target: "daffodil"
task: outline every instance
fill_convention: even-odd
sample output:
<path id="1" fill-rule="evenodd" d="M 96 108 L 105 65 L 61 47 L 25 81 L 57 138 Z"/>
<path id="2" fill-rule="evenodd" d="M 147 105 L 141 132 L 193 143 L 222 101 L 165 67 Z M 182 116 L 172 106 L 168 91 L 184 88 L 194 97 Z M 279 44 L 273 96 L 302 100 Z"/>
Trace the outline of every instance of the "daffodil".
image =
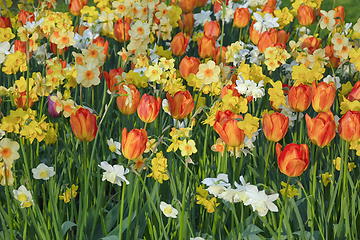
<path id="1" fill-rule="evenodd" d="M 161 201 L 160 206 L 160 208 L 163 213 L 166 217 L 177 218 L 178 211 L 169 204 L 165 203 L 166 202 Z"/>
<path id="2" fill-rule="evenodd" d="M 28 191 L 24 185 L 21 185 L 18 190 L 14 189 L 13 192 L 14 196 L 17 200 L 21 202 L 21 208 L 29 207 L 34 204 L 31 193 L 29 190 Z"/>
<path id="3" fill-rule="evenodd" d="M 32 169 L 33 176 L 36 180 L 37 179 L 49 180 L 50 178 L 51 177 L 55 175 L 55 172 L 53 167 L 49 167 L 43 163 L 40 163 L 36 168 Z"/>
<path id="4" fill-rule="evenodd" d="M 111 152 L 113 152 L 119 155 L 121 155 L 120 149 L 121 147 L 121 143 L 119 142 L 114 141 L 112 138 L 109 140 L 107 140 L 107 143 Z"/>
<path id="5" fill-rule="evenodd" d="M 210 60 L 205 64 L 200 64 L 199 66 L 199 70 L 196 76 L 198 79 L 202 80 L 203 84 L 210 84 L 216 82 L 218 82 L 220 79 L 220 75 L 219 77 L 220 71 L 220 67 L 216 65 L 214 61 Z"/>
<path id="6" fill-rule="evenodd" d="M 126 184 L 127 185 L 131 183 L 126 179 L 124 175 L 128 173 L 129 173 L 129 169 L 122 167 L 124 166 L 119 165 L 115 165 L 111 166 L 110 164 L 105 161 L 104 161 L 100 163 L 99 167 L 105 170 L 106 172 L 103 173 L 102 181 L 104 181 L 106 180 L 114 184 L 117 184 L 118 186 L 122 186 L 122 182 L 125 182 Z"/>
<path id="7" fill-rule="evenodd" d="M 18 159 L 20 156 L 18 152 L 20 145 L 15 141 L 10 140 L 12 139 L 7 138 L 3 138 L 0 142 L 0 160 L 3 160 L 7 168 L 11 168 L 11 167 L 13 164 L 14 160 Z"/>

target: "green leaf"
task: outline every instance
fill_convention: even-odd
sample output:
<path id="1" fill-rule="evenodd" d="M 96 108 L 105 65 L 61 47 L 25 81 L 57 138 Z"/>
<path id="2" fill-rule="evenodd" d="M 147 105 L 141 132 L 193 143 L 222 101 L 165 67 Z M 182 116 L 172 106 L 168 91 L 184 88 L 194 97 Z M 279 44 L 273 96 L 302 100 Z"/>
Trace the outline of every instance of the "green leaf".
<path id="1" fill-rule="evenodd" d="M 117 240 L 120 238 L 118 236 L 112 235 L 111 236 L 107 236 L 100 239 L 102 240 Z"/>
<path id="2" fill-rule="evenodd" d="M 74 222 L 69 221 L 65 221 L 62 225 L 62 228 L 63 236 L 65 236 L 68 230 L 72 227 L 77 226 Z"/>

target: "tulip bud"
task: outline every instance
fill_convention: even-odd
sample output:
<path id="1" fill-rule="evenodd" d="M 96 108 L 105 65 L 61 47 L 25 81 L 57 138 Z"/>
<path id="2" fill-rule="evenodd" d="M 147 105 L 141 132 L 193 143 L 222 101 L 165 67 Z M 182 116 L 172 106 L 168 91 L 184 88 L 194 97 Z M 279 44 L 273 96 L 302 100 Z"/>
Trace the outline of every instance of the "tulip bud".
<path id="1" fill-rule="evenodd" d="M 77 138 L 81 141 L 85 141 L 89 142 L 93 140 L 95 137 L 98 129 L 97 125 L 96 116 L 91 113 L 88 109 L 80 108 L 77 111 L 70 116 L 70 121 L 71 127 L 76 138 Z"/>
<path id="2" fill-rule="evenodd" d="M 3 29 L 10 27 L 11 27 L 10 17 L 9 19 L 9 17 L 5 17 L 1 16 L 0 19 L 0 28 L 5 28 Z"/>
<path id="3" fill-rule="evenodd" d="M 178 23 L 181 30 L 182 31 L 185 33 L 191 33 L 192 30 L 194 26 L 194 15 L 193 13 L 189 13 L 187 14 L 183 14 L 181 15 L 181 19 L 178 20 Z"/>
<path id="4" fill-rule="evenodd" d="M 356 82 L 352 90 L 348 95 L 346 98 L 347 99 L 351 102 L 352 102 L 356 100 L 360 101 L 360 81 L 359 81 L 357 82 Z"/>
<path id="5" fill-rule="evenodd" d="M 308 133 L 309 137 L 312 143 L 320 147 L 323 147 L 327 145 L 334 139 L 336 126 L 334 117 L 333 113 L 329 110 L 327 112 L 319 113 L 313 120 L 307 113 L 305 117 L 308 131 Z"/>
<path id="6" fill-rule="evenodd" d="M 215 48 L 215 41 L 211 38 L 209 38 L 205 36 L 204 36 L 198 40 L 198 46 L 199 56 L 202 58 L 206 58 L 213 57 L 216 51 Z"/>
<path id="7" fill-rule="evenodd" d="M 221 30 L 220 27 L 219 22 L 215 20 L 216 21 L 206 21 L 205 25 L 204 26 L 204 36 L 209 37 L 207 38 L 212 38 L 216 41 L 220 35 L 221 34 Z"/>
<path id="8" fill-rule="evenodd" d="M 285 32 L 287 31 L 282 30 L 280 31 L 278 31 L 277 34 L 277 43 L 280 44 L 286 44 L 287 41 L 289 37 L 289 33 Z"/>
<path id="9" fill-rule="evenodd" d="M 304 40 L 301 46 L 301 49 L 303 49 L 307 48 L 309 54 L 313 54 L 313 52 L 319 48 L 321 44 L 321 40 L 322 39 L 313 37 L 309 37 L 305 39 Z"/>
<path id="10" fill-rule="evenodd" d="M 146 148 L 146 144 L 148 139 L 147 132 L 143 129 L 134 129 L 127 133 L 127 129 L 125 127 L 122 132 L 122 140 L 121 144 L 122 152 L 123 156 L 129 160 L 132 160 L 137 158 L 141 156 L 145 150 Z"/>
<path id="11" fill-rule="evenodd" d="M 346 141 L 350 142 L 357 141 L 359 140 L 360 136 L 360 113 L 357 111 L 353 111 L 349 110 L 340 118 L 339 122 L 338 129 L 339 136 Z"/>
<path id="12" fill-rule="evenodd" d="M 249 29 L 250 40 L 256 45 L 258 44 L 261 34 L 259 31 L 255 30 L 253 26 L 256 22 L 255 20 L 254 20 L 251 25 Z"/>
<path id="13" fill-rule="evenodd" d="M 248 24 L 250 20 L 250 12 L 248 8 L 241 8 L 237 7 L 234 13 L 233 26 L 236 26 L 238 28 L 242 28 L 248 25 Z"/>
<path id="14" fill-rule="evenodd" d="M 270 47 L 277 43 L 277 30 L 275 29 L 271 29 L 268 33 L 268 31 L 263 32 L 260 36 L 259 40 L 257 44 L 259 51 L 263 53 L 265 52 L 266 48 Z"/>
<path id="15" fill-rule="evenodd" d="M 285 116 L 285 115 L 281 113 L 276 112 L 270 115 L 267 113 L 264 115 L 262 124 L 265 137 L 270 141 L 277 142 L 281 140 L 285 135 L 287 133 L 289 122 L 289 118 Z"/>
<path id="16" fill-rule="evenodd" d="M 309 150 L 307 145 L 305 144 L 298 145 L 298 144 L 293 143 L 286 145 L 283 151 L 281 151 L 282 146 L 278 143 L 276 145 L 276 150 L 278 161 L 278 165 L 281 172 L 286 175 L 290 177 L 296 177 L 301 175 L 306 169 L 309 163 Z"/>
<path id="17" fill-rule="evenodd" d="M 327 64 L 327 68 L 328 66 L 329 68 L 331 63 L 332 68 L 335 69 L 339 67 L 340 63 L 340 59 L 337 57 L 335 55 L 334 45 L 329 46 L 328 44 L 325 48 L 325 56 L 329 58 L 329 62 L 331 62 Z"/>
<path id="18" fill-rule="evenodd" d="M 185 52 L 189 41 L 189 37 L 185 37 L 185 36 L 182 32 L 178 32 L 180 33 L 176 34 L 171 42 L 170 46 L 171 50 L 172 53 L 177 56 L 182 56 Z"/>
<path id="19" fill-rule="evenodd" d="M 196 74 L 198 72 L 200 63 L 201 63 L 199 59 L 198 58 L 185 56 L 181 61 L 179 66 L 179 70 L 182 77 L 184 78 L 188 77 L 190 73 Z"/>
<path id="20" fill-rule="evenodd" d="M 115 90 L 119 90 L 118 79 L 116 79 L 116 76 L 120 75 L 121 76 L 124 71 L 120 66 L 119 68 L 110 70 L 109 74 L 107 71 L 102 72 L 107 83 L 107 86 L 110 92 L 114 92 Z"/>
<path id="21" fill-rule="evenodd" d="M 142 121 L 146 123 L 150 123 L 154 121 L 158 115 L 161 107 L 161 99 L 159 96 L 156 101 L 155 97 L 149 95 L 145 93 L 142 97 L 137 108 L 137 112 L 139 117 Z"/>
<path id="22" fill-rule="evenodd" d="M 173 118 L 179 120 L 184 118 L 189 114 L 191 113 L 194 108 L 194 101 L 189 91 L 187 90 L 186 92 L 182 91 L 179 91 L 175 93 L 173 98 L 171 97 L 169 93 L 167 93 L 167 97 L 169 108 L 170 113 Z"/>
<path id="23" fill-rule="evenodd" d="M 297 17 L 300 24 L 304 26 L 309 26 L 313 24 L 316 20 L 316 16 L 315 12 L 310 6 L 306 5 L 301 5 L 298 9 L 297 14 L 298 12 L 298 16 Z"/>
<path id="24" fill-rule="evenodd" d="M 195 0 L 180 0 L 179 5 L 182 10 L 182 13 L 188 13 L 192 12 L 195 6 Z"/>
<path id="25" fill-rule="evenodd" d="M 220 46 L 219 46 L 216 51 L 214 58 L 216 65 L 217 65 L 221 64 L 219 63 L 220 57 L 220 48 L 221 50 Z M 227 49 L 227 48 L 223 46 L 221 52 L 221 61 L 224 65 L 226 60 L 226 58 L 225 60 Z"/>
<path id="26" fill-rule="evenodd" d="M 325 112 L 329 110 L 334 102 L 336 90 L 335 86 L 333 82 L 328 83 L 324 82 L 320 82 L 316 87 L 316 81 L 313 81 L 312 86 L 312 91 L 313 95 L 312 100 L 312 105 L 313 109 L 317 112 Z"/>
<path id="27" fill-rule="evenodd" d="M 121 19 L 118 19 L 114 26 L 114 35 L 117 41 L 121 43 L 123 43 L 125 37 L 125 41 L 129 41 L 130 40 L 130 36 L 128 32 L 129 32 L 130 28 L 130 26 L 129 22 L 125 20 L 125 25 L 123 19 L 124 18 L 119 18 Z M 125 34 L 124 31 L 124 24 L 125 26 Z"/>
<path id="28" fill-rule="evenodd" d="M 214 125 L 214 130 L 218 133 L 220 137 L 228 146 L 232 147 L 236 147 L 240 146 L 243 142 L 245 138 L 245 134 L 243 130 L 239 128 L 237 124 L 239 120 L 236 120 L 236 118 L 240 118 L 242 117 L 228 110 L 224 111 L 226 112 L 218 111 L 216 115 L 216 119 Z"/>
<path id="29" fill-rule="evenodd" d="M 51 100 L 51 96 L 49 94 L 48 99 L 48 111 L 50 116 L 56 118 L 60 116 L 61 115 L 61 111 L 57 111 L 57 106 L 61 106 L 61 104 L 57 101 L 55 102 Z"/>
<path id="30" fill-rule="evenodd" d="M 333 9 L 335 12 L 334 17 L 336 24 L 337 25 L 341 25 L 342 21 L 343 23 L 345 19 L 345 12 L 344 7 L 340 5 L 340 6 L 337 7 Z M 339 19 L 336 18 L 341 18 Z"/>
<path id="31" fill-rule="evenodd" d="M 297 112 L 301 112 L 306 111 L 309 107 L 311 103 L 312 99 L 312 90 L 310 86 L 306 85 L 303 85 L 302 83 L 297 86 L 292 86 L 288 94 L 288 102 L 293 111 Z"/>
<path id="32" fill-rule="evenodd" d="M 87 1 L 89 0 L 70 0 L 69 6 L 69 10 L 72 15 L 77 16 L 81 16 L 81 12 L 80 12 L 83 8 L 83 7 L 87 5 Z"/>
<path id="33" fill-rule="evenodd" d="M 117 105 L 120 112 L 126 115 L 129 115 L 133 114 L 136 110 L 138 106 L 140 99 L 140 94 L 139 92 L 133 84 L 128 84 L 130 85 L 125 86 L 125 84 L 121 84 L 119 87 L 119 91 L 117 93 L 120 95 L 128 95 L 129 88 L 130 89 L 131 95 L 131 100 L 128 99 L 128 96 L 121 96 L 117 97 Z M 127 88 L 128 88 L 128 89 L 124 89 Z"/>

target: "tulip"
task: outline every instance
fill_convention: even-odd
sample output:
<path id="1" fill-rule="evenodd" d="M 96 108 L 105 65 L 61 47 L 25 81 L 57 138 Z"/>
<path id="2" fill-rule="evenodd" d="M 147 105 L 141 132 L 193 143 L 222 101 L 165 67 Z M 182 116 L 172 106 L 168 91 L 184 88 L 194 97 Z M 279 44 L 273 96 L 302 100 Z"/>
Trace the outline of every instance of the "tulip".
<path id="1" fill-rule="evenodd" d="M 55 118 L 60 116 L 61 115 L 61 111 L 58 112 L 56 109 L 57 105 L 60 106 L 61 106 L 59 102 L 57 101 L 55 102 L 51 100 L 51 96 L 49 94 L 48 99 L 48 111 L 50 116 Z"/>
<path id="2" fill-rule="evenodd" d="M 221 61 L 224 65 L 226 60 L 226 58 L 225 60 L 227 49 L 226 47 L 222 46 L 222 48 L 220 48 L 220 46 L 219 45 L 215 53 L 214 58 L 216 65 L 219 65 L 220 55 L 220 49 L 223 49 L 221 51 Z"/>
<path id="3" fill-rule="evenodd" d="M 191 33 L 192 30 L 194 25 L 194 17 L 193 13 L 189 13 L 187 14 L 183 14 L 181 15 L 181 19 L 178 20 L 179 28 L 180 26 L 181 31 L 184 31 L 184 33 Z"/>
<path id="4" fill-rule="evenodd" d="M 309 26 L 313 24 L 316 20 L 316 16 L 315 12 L 310 6 L 306 5 L 301 5 L 298 9 L 297 14 L 298 12 L 298 16 L 297 17 L 300 24 L 304 26 Z"/>
<path id="5" fill-rule="evenodd" d="M 261 33 L 253 28 L 253 26 L 256 22 L 256 20 L 254 20 L 251 25 L 249 29 L 250 40 L 256 45 L 258 44 L 259 39 L 261 35 Z"/>
<path id="6" fill-rule="evenodd" d="M 35 17 L 34 13 L 21 9 L 18 15 L 18 22 L 21 22 L 23 26 L 24 24 L 25 26 L 26 22 L 31 22 L 35 21 Z"/>
<path id="7" fill-rule="evenodd" d="M 104 47 L 103 51 L 101 52 L 105 55 L 103 60 L 105 61 L 108 51 L 109 42 L 107 41 L 105 42 L 104 38 L 103 38 L 99 36 L 97 38 L 93 39 L 93 41 L 92 42 L 96 44 L 99 47 Z M 90 46 L 89 44 L 89 46 L 88 49 Z"/>
<path id="8" fill-rule="evenodd" d="M 182 56 L 185 52 L 189 41 L 189 37 L 185 37 L 185 36 L 182 32 L 178 32 L 180 33 L 176 34 L 171 42 L 170 46 L 171 50 L 172 53 L 177 56 Z"/>
<path id="9" fill-rule="evenodd" d="M 312 143 L 320 147 L 323 147 L 327 145 L 334 139 L 336 126 L 334 117 L 333 113 L 329 110 L 327 112 L 319 113 L 313 120 L 307 113 L 305 117 L 308 131 L 308 133 L 309 137 Z"/>
<path id="10" fill-rule="evenodd" d="M 289 33 L 285 32 L 287 31 L 282 30 L 280 31 L 278 31 L 277 34 L 277 43 L 280 44 L 286 44 L 287 41 L 289 37 Z M 286 51 L 286 48 L 285 49 Z"/>
<path id="11" fill-rule="evenodd" d="M 309 54 L 313 54 L 313 52 L 319 48 L 321 44 L 321 40 L 322 39 L 313 37 L 309 37 L 305 39 L 304 40 L 301 46 L 301 49 L 303 49 L 307 48 Z"/>
<path id="12" fill-rule="evenodd" d="M 216 41 L 220 35 L 221 34 L 221 30 L 220 27 L 219 22 L 215 20 L 216 21 L 206 21 L 205 25 L 204 26 L 204 36 L 214 39 Z"/>
<path id="13" fill-rule="evenodd" d="M 331 68 L 330 67 L 330 63 L 333 69 L 339 68 L 338 67 L 340 64 L 340 59 L 337 57 L 335 55 L 334 45 L 329 46 L 328 44 L 325 48 L 325 56 L 329 58 L 329 62 L 331 62 L 327 64 L 327 67 Z"/>
<path id="14" fill-rule="evenodd" d="M 195 0 L 180 0 L 179 5 L 182 10 L 182 13 L 188 13 L 192 12 L 195 6 Z"/>
<path id="15" fill-rule="evenodd" d="M 226 95 L 227 95 L 228 90 L 231 90 L 232 92 L 232 96 L 235 96 L 240 98 L 241 95 L 235 87 L 237 86 L 237 85 L 233 83 L 234 84 L 224 86 L 222 89 L 221 93 L 220 98 L 222 98 Z"/>
<path id="16" fill-rule="evenodd" d="M 310 86 L 306 85 L 305 85 L 301 83 L 297 86 L 292 86 L 288 94 L 288 102 L 293 111 L 297 112 L 301 112 L 306 111 L 309 107 L 311 103 L 312 99 L 312 90 Z"/>
<path id="17" fill-rule="evenodd" d="M 88 109 L 80 108 L 77 111 L 70 116 L 70 121 L 71 127 L 76 138 L 77 138 L 81 141 L 85 141 L 89 142 L 93 140 L 95 137 L 98 129 L 97 125 L 96 116 L 91 113 Z"/>
<path id="18" fill-rule="evenodd" d="M 83 8 L 83 7 L 87 5 L 87 1 L 89 0 L 70 0 L 69 6 L 69 10 L 72 15 L 77 16 L 81 16 L 81 12 L 80 12 Z"/>
<path id="19" fill-rule="evenodd" d="M 207 4 L 207 0 L 195 0 L 195 6 L 199 8 L 203 7 Z"/>
<path id="20" fill-rule="evenodd" d="M 198 46 L 199 56 L 202 58 L 206 58 L 213 57 L 216 51 L 215 47 L 215 43 L 214 39 L 204 36 L 198 40 Z"/>
<path id="21" fill-rule="evenodd" d="M 0 19 L 0 28 L 5 28 L 3 29 L 10 27 L 11 27 L 11 23 L 9 17 L 5 17 L 1 16 Z"/>
<path id="22" fill-rule="evenodd" d="M 17 90 L 16 89 L 17 94 L 15 95 L 20 97 L 15 98 L 15 97 L 13 94 L 14 99 L 14 104 L 16 108 L 23 108 L 21 109 L 26 110 L 27 108 L 27 93 L 26 91 L 22 92 L 20 92 Z M 30 108 L 34 105 L 34 101 L 30 94 L 29 101 L 29 108 Z"/>
<path id="23" fill-rule="evenodd" d="M 285 116 L 285 115 L 281 113 L 276 112 L 270 115 L 267 113 L 264 115 L 262 124 L 265 137 L 270 141 L 277 142 L 281 140 L 285 135 L 287 133 L 289 122 L 289 118 Z"/>
<path id="24" fill-rule="evenodd" d="M 313 81 L 312 86 L 313 97 L 312 98 L 312 105 L 313 109 L 317 112 L 325 112 L 330 109 L 334 101 L 335 97 L 336 90 L 335 86 L 333 82 L 328 83 L 324 82 L 320 82 L 317 87 L 316 85 L 316 81 Z"/>
<path id="25" fill-rule="evenodd" d="M 169 93 L 167 93 L 167 97 L 169 108 L 170 113 L 173 118 L 179 120 L 184 118 L 189 114 L 191 113 L 194 108 L 194 101 L 189 91 L 187 89 L 186 93 L 185 91 L 179 91 L 175 93 L 173 98 L 171 97 Z"/>
<path id="26" fill-rule="evenodd" d="M 250 15 L 251 15 L 248 8 L 241 8 L 237 7 L 234 13 L 233 26 L 236 26 L 238 28 L 242 28 L 248 25 L 248 24 L 250 20 Z"/>
<path id="27" fill-rule="evenodd" d="M 228 146 L 232 147 L 236 147 L 240 146 L 243 142 L 245 138 L 245 134 L 243 130 L 239 128 L 237 124 L 239 120 L 236 120 L 236 118 L 240 118 L 242 117 L 236 114 L 235 114 L 229 110 L 224 111 L 226 112 L 218 111 L 216 115 L 216 119 L 214 125 L 214 130 L 218 133 L 220 137 Z"/>
<path id="28" fill-rule="evenodd" d="M 349 110 L 340 118 L 339 122 L 338 129 L 339 136 L 346 141 L 351 142 L 359 140 L 360 136 L 360 113 L 357 111 L 353 111 Z"/>
<path id="29" fill-rule="evenodd" d="M 156 100 L 155 97 L 149 95 L 145 93 L 142 97 L 137 108 L 137 112 L 139 117 L 142 121 L 146 123 L 150 123 L 154 121 L 158 115 L 161 107 L 161 99 L 159 96 Z"/>
<path id="30" fill-rule="evenodd" d="M 124 23 L 123 18 L 121 18 L 117 20 L 114 26 L 114 35 L 117 41 L 121 43 L 124 43 L 124 39 L 125 41 L 129 41 L 130 40 L 130 36 L 128 32 L 129 32 L 130 28 L 130 23 L 126 20 L 125 19 L 125 24 Z M 125 33 L 124 32 L 124 25 L 125 25 Z"/>
<path id="31" fill-rule="evenodd" d="M 282 146 L 278 143 L 276 145 L 276 150 L 278 161 L 278 165 L 281 172 L 286 175 L 290 177 L 296 177 L 301 175 L 306 169 L 309 163 L 309 150 L 307 145 L 305 144 L 298 145 L 298 144 L 293 143 L 286 145 L 283 151 L 281 151 Z"/>
<path id="32" fill-rule="evenodd" d="M 352 90 L 348 95 L 346 98 L 347 99 L 352 102 L 356 100 L 360 101 L 360 81 L 356 82 Z"/>
<path id="33" fill-rule="evenodd" d="M 124 71 L 120 66 L 119 68 L 110 70 L 109 74 L 107 71 L 102 72 L 107 83 L 107 86 L 110 92 L 112 92 L 116 90 L 119 90 L 118 79 L 116 79 L 116 76 L 120 75 L 121 76 Z"/>
<path id="34" fill-rule="evenodd" d="M 117 97 L 117 105 L 120 112 L 126 115 L 130 115 L 134 113 L 136 110 L 138 106 L 140 99 L 140 94 L 139 92 L 133 84 L 130 84 L 126 86 L 130 89 L 131 93 L 131 100 L 127 102 L 128 96 L 121 96 Z M 119 90 L 117 93 L 121 95 L 127 95 L 128 93 L 125 88 L 126 88 L 124 83 L 119 86 Z"/>
<path id="35" fill-rule="evenodd" d="M 141 156 L 145 150 L 146 148 L 146 144 L 148 139 L 147 132 L 143 129 L 134 129 L 127 133 L 127 129 L 125 127 L 122 132 L 122 140 L 121 144 L 122 152 L 123 156 L 129 160 L 133 160 Z"/>
<path id="36" fill-rule="evenodd" d="M 339 6 L 333 9 L 335 12 L 334 16 L 336 24 L 337 25 L 341 25 L 342 21 L 343 23 L 345 19 L 345 11 L 342 5 Z M 336 19 L 339 18 L 341 19 Z"/>
<path id="37" fill-rule="evenodd" d="M 74 32 L 79 34 L 79 35 L 83 36 L 84 31 L 87 29 L 89 28 L 83 25 L 80 25 L 80 28 L 78 24 L 75 28 Z"/>
<path id="38" fill-rule="evenodd" d="M 69 47 L 62 48 L 64 49 L 59 49 L 57 48 L 57 44 L 50 42 L 50 48 L 51 52 L 55 55 L 57 55 L 57 51 L 59 51 L 59 55 L 62 55 L 64 51 L 65 53 L 66 51 L 68 48 Z"/>
<path id="39" fill-rule="evenodd" d="M 200 60 L 198 58 L 185 56 L 186 57 L 182 59 L 179 66 L 179 70 L 182 77 L 185 78 L 189 76 L 191 72 L 192 73 L 195 74 L 197 73 L 199 69 L 199 65 L 201 64 Z"/>
<path id="40" fill-rule="evenodd" d="M 262 10 L 262 12 L 273 14 L 273 13 L 276 8 L 277 0 L 268 0 L 266 4 L 264 6 Z"/>
<path id="41" fill-rule="evenodd" d="M 260 36 L 259 40 L 257 44 L 259 51 L 263 53 L 265 52 L 266 48 L 270 47 L 277 43 L 277 30 L 275 29 L 271 29 L 268 33 L 268 31 L 263 32 Z"/>

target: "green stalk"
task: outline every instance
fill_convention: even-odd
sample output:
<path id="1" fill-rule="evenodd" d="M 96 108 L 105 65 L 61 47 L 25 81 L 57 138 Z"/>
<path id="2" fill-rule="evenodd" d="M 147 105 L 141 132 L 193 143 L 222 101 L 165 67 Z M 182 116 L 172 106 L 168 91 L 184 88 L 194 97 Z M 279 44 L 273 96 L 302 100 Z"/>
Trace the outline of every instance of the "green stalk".
<path id="1" fill-rule="evenodd" d="M 343 173 L 343 189 L 342 191 L 343 199 L 345 199 L 345 203 L 342 203 L 342 205 L 344 204 L 345 209 L 348 209 L 349 197 L 348 193 L 347 180 L 348 164 L 348 160 L 349 144 L 351 143 L 344 140 L 343 139 L 342 155 L 343 153 L 342 158 L 344 158 Z M 345 213 L 345 224 L 346 236 L 348 236 L 350 240 L 351 238 L 350 225 L 349 216 L 349 215 L 346 211 Z"/>
<path id="2" fill-rule="evenodd" d="M 288 203 L 287 199 L 288 201 L 287 192 L 290 180 L 290 178 L 292 177 L 288 176 L 287 183 L 285 190 L 285 196 L 284 200 L 285 206 L 282 210 L 281 214 L 280 219 L 278 230 L 278 240 L 281 240 L 281 235 L 282 221 L 284 216 L 284 212 L 287 211 L 287 203 Z"/>
<path id="3" fill-rule="evenodd" d="M 124 205 L 125 189 L 126 184 L 127 183 L 123 182 L 122 193 L 121 199 L 120 216 L 119 234 L 119 240 L 123 239 L 122 238 L 122 227 L 123 221 Z M 130 218 L 129 219 L 131 222 Z"/>
<path id="4" fill-rule="evenodd" d="M 182 203 L 182 209 L 180 221 L 180 228 L 179 239 L 184 239 L 183 236 L 184 229 L 184 225 L 185 219 L 184 220 L 185 208 L 185 202 L 187 181 L 188 169 L 187 163 L 186 162 L 185 169 L 185 178 L 183 184 L 183 189 L 182 194 L 183 192 Z"/>
<path id="5" fill-rule="evenodd" d="M 264 177 L 264 184 L 266 185 L 267 176 L 267 172 L 268 164 L 270 153 L 272 150 L 274 142 L 271 141 L 270 144 L 266 158 L 265 162 Z"/>
<path id="6" fill-rule="evenodd" d="M 79 217 L 81 219 L 80 232 L 80 239 L 84 239 L 84 237 L 83 237 L 86 226 L 86 214 L 88 207 L 88 198 L 89 200 L 88 191 L 88 182 L 87 173 L 90 172 L 88 173 L 92 172 L 87 169 L 90 168 L 87 156 L 87 142 L 85 141 L 83 141 L 83 157 L 84 157 L 82 165 L 83 169 L 83 173 L 85 184 L 84 190 L 84 194 L 81 196 L 83 197 L 82 202 L 81 214 L 81 218 Z"/>
<path id="7" fill-rule="evenodd" d="M 10 238 L 11 240 L 15 239 L 14 237 L 13 220 L 13 212 L 11 208 L 10 204 L 12 200 L 10 199 L 9 190 L 8 182 L 7 177 L 7 169 L 5 165 L 5 190 L 6 200 L 8 212 L 10 222 L 7 224 L 9 224 L 10 232 Z"/>
<path id="8" fill-rule="evenodd" d="M 128 218 L 127 230 L 126 233 L 127 231 L 126 238 L 127 240 L 130 239 L 130 230 L 129 230 L 131 222 L 131 217 L 133 209 L 135 196 L 137 187 L 140 181 L 138 177 L 138 181 L 137 179 L 133 192 L 131 199 L 129 211 Z"/>

